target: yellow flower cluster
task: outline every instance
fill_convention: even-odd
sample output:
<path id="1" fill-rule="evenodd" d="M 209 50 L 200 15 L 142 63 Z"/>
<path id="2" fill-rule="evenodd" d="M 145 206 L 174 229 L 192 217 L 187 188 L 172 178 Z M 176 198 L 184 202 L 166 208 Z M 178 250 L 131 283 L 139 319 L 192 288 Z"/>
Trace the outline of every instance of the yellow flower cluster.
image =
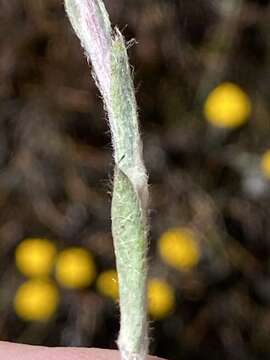
<path id="1" fill-rule="evenodd" d="M 47 239 L 35 238 L 23 240 L 17 247 L 15 253 L 15 259 L 17 267 L 21 273 L 29 278 L 17 290 L 14 300 L 14 307 L 15 311 L 19 317 L 26 321 L 49 321 L 55 313 L 59 304 L 60 298 L 59 291 L 57 285 L 50 277 L 54 271 L 57 282 L 63 287 L 71 289 L 85 288 L 92 284 L 96 276 L 96 267 L 91 253 L 85 249 L 80 247 L 73 247 L 67 248 L 58 253 L 56 248 L 53 242 Z M 162 319 L 174 310 L 175 302 L 174 290 L 168 283 L 160 279 L 154 278 L 149 280 L 148 285 L 148 311 L 153 319 Z M 115 269 L 109 269 L 102 272 L 97 276 L 96 283 L 96 289 L 102 295 L 117 301 L 119 297 L 118 275 Z"/>
<path id="2" fill-rule="evenodd" d="M 160 279 L 154 278 L 149 279 L 147 291 L 148 301 L 148 311 L 153 319 L 161 319 L 167 316 L 171 312 L 173 311 L 175 304 L 175 300 L 174 291 L 170 285 L 166 282 Z M 98 276 L 97 281 L 97 289 L 101 294 L 113 299 L 114 300 L 118 300 L 119 296 L 118 279 L 116 270 L 111 269 L 103 272 Z"/>
<path id="3" fill-rule="evenodd" d="M 55 283 L 49 278 L 55 268 L 56 279 L 64 287 L 72 289 L 83 288 L 88 287 L 94 280 L 96 273 L 95 264 L 92 255 L 86 250 L 80 247 L 73 247 L 65 249 L 57 255 L 57 250 L 53 242 L 47 239 L 35 238 L 23 240 L 17 247 L 15 253 L 15 259 L 16 265 L 22 274 L 30 278 L 19 287 L 14 298 L 14 309 L 18 316 L 27 321 L 47 321 L 54 315 L 59 303 L 59 292 Z"/>
<path id="4" fill-rule="evenodd" d="M 58 306 L 59 302 L 59 293 L 57 288 L 54 283 L 48 280 L 44 279 L 30 279 L 22 284 L 18 289 L 14 300 L 14 304 L 15 310 L 18 316 L 27 321 L 45 321 L 49 320 L 56 310 Z"/>
<path id="5" fill-rule="evenodd" d="M 96 284 L 98 292 L 105 296 L 110 298 L 114 300 L 117 300 L 119 296 L 119 289 L 117 272 L 113 269 L 111 269 L 103 272 L 98 276 Z"/>
<path id="6" fill-rule="evenodd" d="M 18 268 L 25 276 L 32 277 L 37 277 L 48 276 L 52 272 L 54 264 L 57 251 L 54 243 L 46 239 L 33 238 L 31 239 L 26 239 L 17 246 L 15 254 L 16 264 Z"/>
<path id="7" fill-rule="evenodd" d="M 204 113 L 205 117 L 210 123 L 216 127 L 225 128 L 236 128 L 244 124 L 248 119 L 250 115 L 251 111 L 251 103 L 250 99 L 246 93 L 237 85 L 229 82 L 225 82 L 216 87 L 208 96 L 204 105 Z"/>
<path id="8" fill-rule="evenodd" d="M 186 270 L 190 269 L 194 267 L 198 264 L 200 257 L 200 251 L 199 246 L 194 233 L 190 229 L 184 228 L 173 228 L 163 233 L 159 240 L 158 247 L 159 253 L 162 260 L 169 265 L 179 270 Z"/>
<path id="9" fill-rule="evenodd" d="M 182 271 L 186 271 L 192 269 L 199 263 L 200 257 L 200 249 L 195 234 L 191 229 L 184 227 L 177 228 L 171 228 L 162 234 L 158 242 L 158 251 L 163 262 L 176 269 Z M 170 314 L 174 310 L 176 303 L 174 290 L 169 283 L 157 278 L 151 278 L 148 283 L 148 311 L 151 317 L 159 320 L 164 318 Z"/>
<path id="10" fill-rule="evenodd" d="M 88 287 L 93 281 L 96 275 L 96 270 L 94 261 L 92 255 L 86 250 L 82 248 L 76 247 L 72 247 L 64 250 L 59 254 L 56 262 L 55 269 L 56 278 L 60 284 L 64 287 L 72 289 Z"/>
<path id="11" fill-rule="evenodd" d="M 154 278 L 149 280 L 148 285 L 148 311 L 152 318 L 159 320 L 164 318 L 172 312 L 175 306 L 175 296 L 173 288 L 166 282 L 160 279 Z"/>

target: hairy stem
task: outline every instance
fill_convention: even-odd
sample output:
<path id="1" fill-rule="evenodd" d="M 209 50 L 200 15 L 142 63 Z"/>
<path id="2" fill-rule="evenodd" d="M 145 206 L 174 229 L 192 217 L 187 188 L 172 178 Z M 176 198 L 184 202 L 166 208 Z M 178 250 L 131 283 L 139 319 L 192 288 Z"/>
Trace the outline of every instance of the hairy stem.
<path id="1" fill-rule="evenodd" d="M 139 132 L 137 110 L 133 83 L 124 38 L 117 28 L 112 30 L 107 12 L 101 0 L 65 0 L 65 4 L 71 23 L 85 50 L 87 58 L 92 62 L 93 75 L 102 95 L 107 112 L 111 131 L 115 162 L 114 182 L 112 202 L 112 229 L 119 282 L 121 322 L 118 344 L 123 360 L 144 360 L 148 351 L 147 320 L 146 313 L 146 289 L 147 267 L 146 261 L 147 247 L 147 212 L 148 194 L 147 177 L 142 156 L 142 146 Z"/>

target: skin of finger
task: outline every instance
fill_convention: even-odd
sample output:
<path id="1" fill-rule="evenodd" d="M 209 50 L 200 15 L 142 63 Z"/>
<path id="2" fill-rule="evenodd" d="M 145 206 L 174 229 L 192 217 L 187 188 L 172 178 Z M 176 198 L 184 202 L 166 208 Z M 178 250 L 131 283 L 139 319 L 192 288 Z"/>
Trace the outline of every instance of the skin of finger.
<path id="1" fill-rule="evenodd" d="M 0 342 L 0 359 L 11 360 L 79 360 L 120 360 L 120 356 L 118 351 L 114 350 L 99 349 L 93 348 L 71 348 L 73 347 L 65 348 L 53 348 L 37 346 L 25 345 L 13 343 L 5 342 Z M 149 356 L 147 360 L 165 360 L 153 356 Z"/>

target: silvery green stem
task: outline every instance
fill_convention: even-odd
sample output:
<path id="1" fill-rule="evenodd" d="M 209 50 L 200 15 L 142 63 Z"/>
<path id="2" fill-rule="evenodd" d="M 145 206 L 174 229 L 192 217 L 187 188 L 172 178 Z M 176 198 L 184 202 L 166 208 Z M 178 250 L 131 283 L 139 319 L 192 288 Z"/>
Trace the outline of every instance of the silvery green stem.
<path id="1" fill-rule="evenodd" d="M 147 204 L 148 200 L 147 177 L 142 156 L 142 148 L 138 125 L 137 110 L 133 84 L 124 38 L 118 29 L 112 30 L 106 10 L 101 0 L 65 0 L 66 10 L 75 31 L 79 38 L 88 58 L 92 62 L 93 74 L 102 95 L 107 112 L 111 131 L 114 150 L 115 165 L 113 195 L 112 200 L 112 228 L 119 282 L 121 322 L 118 344 L 123 360 L 144 360 L 147 354 L 148 346 L 146 308 L 146 288 L 147 266 L 146 262 L 147 244 Z"/>

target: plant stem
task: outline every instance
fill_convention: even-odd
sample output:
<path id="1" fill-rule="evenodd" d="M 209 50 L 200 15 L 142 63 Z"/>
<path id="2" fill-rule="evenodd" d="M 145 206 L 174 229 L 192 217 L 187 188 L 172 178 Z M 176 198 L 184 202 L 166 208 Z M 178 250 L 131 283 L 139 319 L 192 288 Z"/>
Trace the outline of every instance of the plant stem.
<path id="1" fill-rule="evenodd" d="M 133 83 L 124 39 L 118 28 L 112 30 L 108 16 L 102 0 L 65 0 L 66 10 L 75 31 L 81 41 L 87 56 L 92 63 L 94 77 L 101 92 L 108 116 L 111 131 L 115 162 L 114 181 L 112 201 L 112 229 L 119 282 L 121 322 L 118 344 L 123 360 L 144 360 L 148 351 L 147 320 L 146 312 L 147 244 L 147 214 L 148 192 L 147 177 L 142 156 L 142 146 L 139 132 L 137 110 Z"/>

